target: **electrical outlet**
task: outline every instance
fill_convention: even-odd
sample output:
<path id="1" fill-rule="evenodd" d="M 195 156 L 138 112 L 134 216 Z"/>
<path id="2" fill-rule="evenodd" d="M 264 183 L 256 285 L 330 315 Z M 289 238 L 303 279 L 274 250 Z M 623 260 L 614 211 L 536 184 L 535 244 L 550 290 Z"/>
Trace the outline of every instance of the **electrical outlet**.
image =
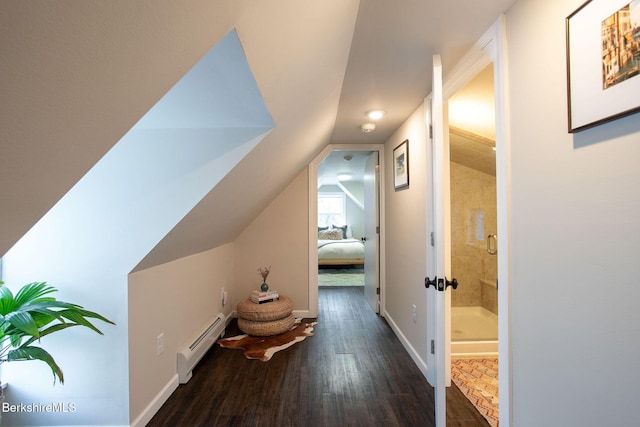
<path id="1" fill-rule="evenodd" d="M 225 306 L 227 302 L 227 297 L 228 295 L 224 288 L 222 288 L 221 296 L 222 306 Z"/>
<path id="2" fill-rule="evenodd" d="M 164 333 L 160 333 L 157 337 L 157 343 L 156 341 L 157 347 L 157 356 L 161 355 L 164 351 Z"/>
<path id="3" fill-rule="evenodd" d="M 416 311 L 417 309 L 416 305 L 412 305 L 412 318 L 414 323 L 418 322 L 417 321 L 417 315 Z"/>

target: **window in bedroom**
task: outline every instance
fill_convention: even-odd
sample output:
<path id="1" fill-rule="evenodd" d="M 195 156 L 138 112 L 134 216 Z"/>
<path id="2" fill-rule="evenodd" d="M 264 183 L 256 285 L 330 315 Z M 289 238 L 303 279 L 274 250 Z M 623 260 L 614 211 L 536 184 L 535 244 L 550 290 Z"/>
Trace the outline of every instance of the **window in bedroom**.
<path id="1" fill-rule="evenodd" d="M 318 193 L 318 227 L 325 227 L 333 225 L 341 225 L 346 224 L 346 198 L 344 193 Z"/>

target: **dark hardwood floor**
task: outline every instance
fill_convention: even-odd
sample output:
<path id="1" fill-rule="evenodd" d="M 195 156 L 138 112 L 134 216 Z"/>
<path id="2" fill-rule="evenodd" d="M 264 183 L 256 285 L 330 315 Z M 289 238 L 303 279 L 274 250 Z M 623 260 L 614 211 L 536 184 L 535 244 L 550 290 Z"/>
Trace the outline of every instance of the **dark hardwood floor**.
<path id="1" fill-rule="evenodd" d="M 215 344 L 194 370 L 192 380 L 178 388 L 147 426 L 392 426 L 435 426 L 433 390 L 383 318 L 375 314 L 364 301 L 362 287 L 324 287 L 319 290 L 320 314 L 312 336 L 288 349 L 277 353 L 267 362 L 246 359 L 241 350 L 223 349 Z M 462 427 L 489 425 L 456 387 L 447 390 L 447 425 Z M 235 320 L 227 329 L 226 336 L 239 334 Z"/>

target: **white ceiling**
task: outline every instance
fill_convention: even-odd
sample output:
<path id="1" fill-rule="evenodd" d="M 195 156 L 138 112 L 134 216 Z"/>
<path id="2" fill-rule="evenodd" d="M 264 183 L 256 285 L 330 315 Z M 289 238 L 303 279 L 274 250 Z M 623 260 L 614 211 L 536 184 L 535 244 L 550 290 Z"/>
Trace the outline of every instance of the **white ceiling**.
<path id="1" fill-rule="evenodd" d="M 432 59 L 433 54 L 441 54 L 444 72 L 448 72 L 469 48 L 498 17 L 500 13 L 506 12 L 516 0 L 447 1 L 429 0 L 370 0 L 361 2 L 336 122 L 332 137 L 333 143 L 384 143 L 399 126 L 423 101 L 430 91 Z M 373 109 L 384 109 L 388 114 L 377 123 L 377 128 L 373 133 L 363 134 L 358 127 L 366 121 L 365 112 Z"/>
<path id="2" fill-rule="evenodd" d="M 441 53 L 445 74 L 514 0 L 464 0 L 453 2 L 430 0 L 327 0 L 322 2 L 229 0 L 194 0 L 187 9 L 177 2 L 105 2 L 35 0 L 28 2 L 8 2 L 0 13 L 0 83 L 0 198 L 2 205 L 0 228 L 0 255 L 4 253 L 94 165 L 192 66 L 232 29 L 236 29 L 252 73 L 275 125 L 274 130 L 207 195 L 158 245 L 142 265 L 150 266 L 230 242 L 328 143 L 384 143 L 430 92 L 432 54 Z M 358 127 L 367 120 L 363 113 L 376 107 L 388 111 L 373 133 L 363 134 Z"/>
<path id="3" fill-rule="evenodd" d="M 364 171 L 366 159 L 371 153 L 370 151 L 349 151 L 337 150 L 331 152 L 318 166 L 318 186 L 325 185 L 336 185 L 338 182 L 351 181 L 363 182 L 364 178 Z M 350 178 L 338 178 L 344 174 L 349 174 Z"/>

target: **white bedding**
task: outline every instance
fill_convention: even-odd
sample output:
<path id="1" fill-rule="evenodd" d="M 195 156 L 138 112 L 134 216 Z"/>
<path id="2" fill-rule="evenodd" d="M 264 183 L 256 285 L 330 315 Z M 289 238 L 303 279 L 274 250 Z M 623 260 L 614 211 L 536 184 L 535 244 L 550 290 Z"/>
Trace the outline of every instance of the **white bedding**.
<path id="1" fill-rule="evenodd" d="M 340 240 L 318 240 L 318 255 L 319 261 L 327 260 L 338 261 L 354 261 L 361 262 L 364 258 L 364 245 L 360 240 L 354 239 L 344 239 Z"/>

